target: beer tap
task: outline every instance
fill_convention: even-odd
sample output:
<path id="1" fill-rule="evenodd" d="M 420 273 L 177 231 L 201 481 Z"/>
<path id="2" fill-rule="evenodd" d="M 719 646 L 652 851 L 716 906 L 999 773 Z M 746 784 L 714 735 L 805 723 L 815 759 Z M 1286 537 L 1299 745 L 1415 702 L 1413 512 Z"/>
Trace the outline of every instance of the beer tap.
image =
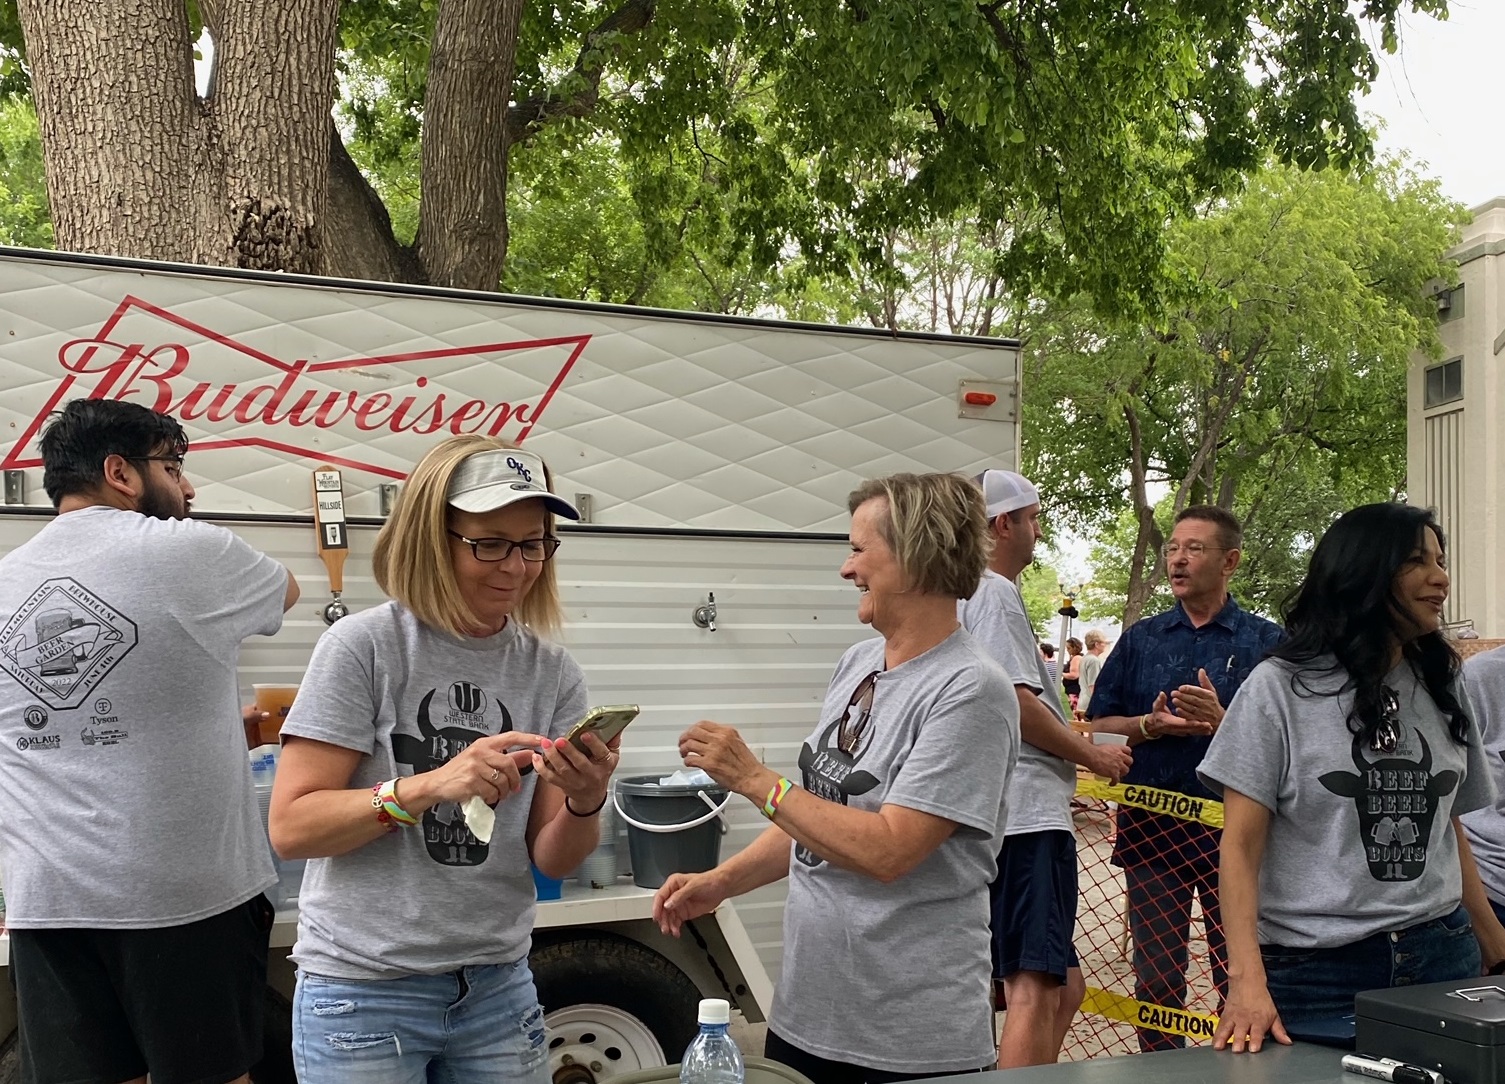
<path id="1" fill-rule="evenodd" d="M 326 568 L 330 584 L 332 599 L 322 610 L 323 620 L 330 625 L 349 613 L 348 606 L 342 601 L 343 569 L 348 552 L 348 534 L 343 503 L 342 479 L 339 471 L 329 464 L 313 470 L 315 521 L 318 553 Z"/>

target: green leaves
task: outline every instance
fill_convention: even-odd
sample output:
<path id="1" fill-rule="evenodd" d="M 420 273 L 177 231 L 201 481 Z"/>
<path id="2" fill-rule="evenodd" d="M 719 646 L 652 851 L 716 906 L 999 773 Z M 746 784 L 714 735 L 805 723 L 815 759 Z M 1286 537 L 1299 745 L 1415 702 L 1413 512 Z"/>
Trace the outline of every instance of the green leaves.
<path id="1" fill-rule="evenodd" d="M 1426 282 L 1454 275 L 1442 257 L 1464 212 L 1401 160 L 1388 160 L 1362 175 L 1274 166 L 1250 176 L 1245 191 L 1168 230 L 1168 263 L 1183 276 L 1151 321 L 1102 321 L 1083 297 L 1047 305 L 1030 319 L 1024 421 L 1026 471 L 1049 496 L 1051 511 L 1080 535 L 1116 539 L 1100 556 L 1095 581 L 1118 584 L 1131 605 L 1153 605 L 1153 560 L 1129 561 L 1142 514 L 1151 512 L 1165 534 L 1175 511 L 1191 503 L 1218 503 L 1244 517 L 1248 531 L 1240 595 L 1270 613 L 1298 578 L 1313 533 L 1352 504 L 1390 498 L 1405 487 L 1405 376 L 1411 353 L 1436 351 L 1436 328 L 1421 290 Z M 1137 475 L 1148 484 L 1142 501 L 1128 482 Z"/>

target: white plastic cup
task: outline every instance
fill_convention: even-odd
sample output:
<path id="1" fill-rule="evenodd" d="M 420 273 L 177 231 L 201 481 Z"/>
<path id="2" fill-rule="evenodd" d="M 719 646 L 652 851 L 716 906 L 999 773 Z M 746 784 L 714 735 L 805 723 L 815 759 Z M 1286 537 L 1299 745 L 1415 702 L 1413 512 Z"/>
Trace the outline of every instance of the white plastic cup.
<path id="1" fill-rule="evenodd" d="M 1093 745 L 1128 745 L 1128 737 L 1124 734 L 1094 731 L 1091 735 Z M 1104 782 L 1111 782 L 1111 778 L 1094 773 L 1094 778 Z"/>

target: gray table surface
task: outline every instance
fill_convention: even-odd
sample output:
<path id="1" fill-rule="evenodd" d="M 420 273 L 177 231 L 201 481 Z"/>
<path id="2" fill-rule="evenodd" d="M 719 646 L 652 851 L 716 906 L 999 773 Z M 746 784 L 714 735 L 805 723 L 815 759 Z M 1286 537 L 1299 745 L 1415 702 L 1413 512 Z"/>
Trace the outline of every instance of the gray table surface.
<path id="1" fill-rule="evenodd" d="M 1120 1084 L 1129 1081 L 1145 1081 L 1154 1084 L 1358 1084 L 1367 1078 L 1343 1072 L 1340 1061 L 1345 1051 L 1336 1048 L 1303 1043 L 1287 1047 L 1271 1041 L 1257 1054 L 1235 1054 L 1206 1047 L 1060 1063 L 1055 1065 L 986 1073 L 971 1077 L 947 1078 L 947 1084 L 962 1080 L 990 1084 Z"/>

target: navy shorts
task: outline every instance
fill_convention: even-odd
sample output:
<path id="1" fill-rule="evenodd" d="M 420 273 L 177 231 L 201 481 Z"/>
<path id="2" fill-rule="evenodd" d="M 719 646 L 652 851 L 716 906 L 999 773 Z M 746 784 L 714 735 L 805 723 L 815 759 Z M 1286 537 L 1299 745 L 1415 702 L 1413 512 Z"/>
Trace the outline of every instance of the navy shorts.
<path id="1" fill-rule="evenodd" d="M 154 1084 L 221 1084 L 245 1074 L 261 1057 L 268 944 L 274 909 L 259 893 L 254 899 L 210 918 L 174 927 L 120 930 L 67 928 L 10 930 L 10 959 L 17 995 L 23 1081 L 113 1084 L 150 1074 Z"/>
<path id="2" fill-rule="evenodd" d="M 1007 837 L 999 854 L 997 878 L 990 887 L 993 972 L 995 979 L 1006 979 L 1021 971 L 1040 972 L 1066 982 L 1068 969 L 1079 966 L 1072 939 L 1079 896 L 1074 834 L 1065 830 L 1049 830 Z"/>

